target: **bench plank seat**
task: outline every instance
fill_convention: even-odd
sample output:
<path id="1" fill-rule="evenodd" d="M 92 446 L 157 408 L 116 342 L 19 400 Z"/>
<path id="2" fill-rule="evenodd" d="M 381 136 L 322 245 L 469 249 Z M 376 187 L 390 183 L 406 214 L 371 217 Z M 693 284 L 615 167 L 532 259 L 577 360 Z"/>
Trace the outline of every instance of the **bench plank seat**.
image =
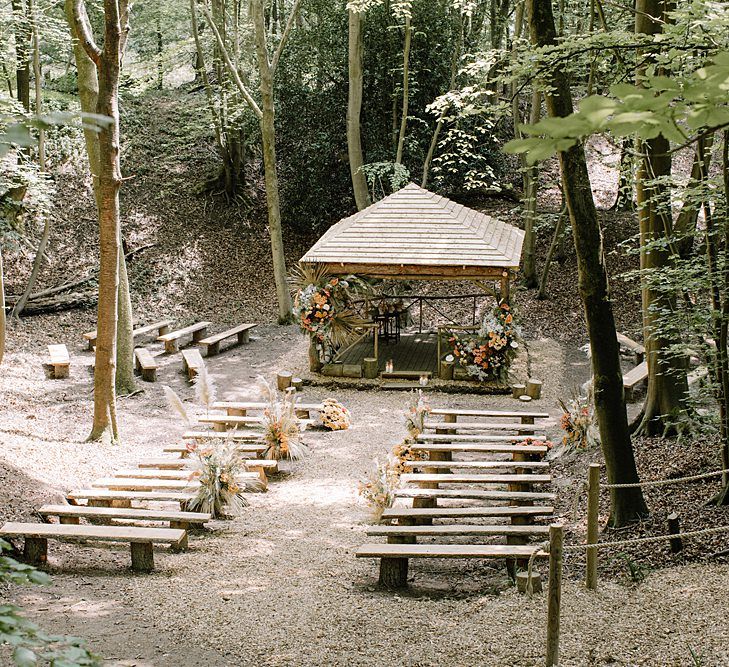
<path id="1" fill-rule="evenodd" d="M 527 558 L 534 554 L 540 557 L 547 557 L 548 553 L 541 551 L 540 545 L 457 544 L 364 544 L 355 551 L 356 558 L 386 558 L 390 557 L 409 558 L 423 557 L 430 558 Z"/>
<path id="2" fill-rule="evenodd" d="M 393 491 L 395 498 L 430 499 L 435 500 L 441 498 L 445 499 L 470 500 L 507 501 L 513 502 L 532 501 L 552 501 L 555 497 L 555 493 L 545 492 L 505 491 L 474 489 L 432 489 L 404 488 Z"/>
<path id="3" fill-rule="evenodd" d="M 181 550 L 187 548 L 187 532 L 181 529 L 123 526 L 72 525 L 68 524 L 29 523 L 7 522 L 0 530 L 0 535 L 10 538 L 25 538 L 25 554 L 32 563 L 43 563 L 47 557 L 47 539 L 54 539 L 64 541 L 77 541 L 130 542 L 132 570 L 147 572 L 153 570 L 153 543 L 169 544 L 174 549 Z"/>
<path id="4" fill-rule="evenodd" d="M 546 419 L 550 417 L 549 413 L 541 412 L 510 411 L 496 410 L 462 409 L 456 408 L 432 408 L 430 414 L 433 415 L 452 416 L 497 418 Z"/>
<path id="5" fill-rule="evenodd" d="M 261 431 L 251 431 L 253 430 L 243 431 L 235 430 L 229 431 L 222 435 L 218 432 L 211 430 L 189 430 L 184 433 L 182 437 L 183 440 L 203 441 L 213 439 L 218 440 L 223 439 L 244 442 L 261 442 L 263 438 Z M 165 449 L 162 451 L 180 451 L 176 449 L 171 450 Z"/>
<path id="6" fill-rule="evenodd" d="M 65 344 L 57 344 L 55 345 L 48 345 L 48 366 L 51 367 L 51 377 L 55 379 L 69 378 L 70 364 L 70 356 Z"/>
<path id="7" fill-rule="evenodd" d="M 432 536 L 436 537 L 475 536 L 479 537 L 486 536 L 512 535 L 525 536 L 544 536 L 549 534 L 549 527 L 542 525 L 515 525 L 507 524 L 499 525 L 437 524 L 435 525 L 419 526 L 381 525 L 369 527 L 365 534 L 369 536 L 394 537 L 407 536 L 419 537 Z"/>
<path id="8" fill-rule="evenodd" d="M 215 415 L 206 415 L 199 418 L 199 422 L 206 424 L 212 424 L 215 431 L 221 432 L 240 426 L 254 426 L 264 424 L 264 417 L 260 416 Z M 298 419 L 299 426 L 302 431 L 314 424 L 314 420 L 306 419 Z"/>
<path id="9" fill-rule="evenodd" d="M 498 435 L 468 434 L 439 434 L 421 433 L 417 438 L 418 442 L 443 442 L 447 443 L 464 442 L 476 443 L 475 442 L 491 443 L 506 442 L 511 443 L 520 438 L 522 436 L 504 434 Z M 542 441 L 546 440 L 545 436 L 538 435 L 536 436 L 528 436 L 531 440 Z"/>
<path id="10" fill-rule="evenodd" d="M 192 381 L 201 371 L 204 367 L 204 361 L 198 349 L 186 349 L 182 351 L 182 362 L 183 370 L 187 375 L 188 381 Z"/>
<path id="11" fill-rule="evenodd" d="M 184 337 L 191 334 L 193 342 L 198 342 L 207 336 L 207 329 L 211 322 L 205 321 L 201 321 L 187 327 L 158 336 L 157 340 L 163 342 L 167 353 L 176 353 L 179 349 L 179 340 Z"/>
<path id="12" fill-rule="evenodd" d="M 246 323 L 237 326 L 225 331 L 207 337 L 199 341 L 200 345 L 205 346 L 206 350 L 206 356 L 212 356 L 220 353 L 220 343 L 224 340 L 233 336 L 237 336 L 238 344 L 248 344 L 250 332 L 258 324 Z"/>
<path id="13" fill-rule="evenodd" d="M 407 507 L 393 507 L 385 509 L 381 516 L 382 520 L 440 519 L 483 518 L 493 518 L 530 517 L 551 516 L 554 512 L 554 508 L 550 506 L 515 506 L 448 507 L 419 508 Z"/>
<path id="14" fill-rule="evenodd" d="M 644 360 L 645 352 L 645 347 L 641 344 L 633 340 L 621 333 L 617 332 L 617 339 L 621 348 L 634 355 L 637 363 L 639 364 Z"/>
<path id="15" fill-rule="evenodd" d="M 125 507 L 131 507 L 131 502 L 179 502 L 183 509 L 190 501 L 194 499 L 196 494 L 191 492 L 159 491 L 124 491 L 96 488 L 90 489 L 79 489 L 68 492 L 65 496 L 71 501 L 86 500 L 91 504 L 106 506 Z"/>
<path id="16" fill-rule="evenodd" d="M 62 504 L 64 505 L 44 505 L 39 510 L 39 514 L 45 518 L 50 517 L 58 517 L 63 524 L 78 524 L 80 518 L 103 520 L 110 521 L 115 519 L 129 521 L 149 521 L 168 522 L 171 528 L 187 529 L 191 524 L 202 525 L 211 520 L 211 515 L 206 513 L 151 509 L 100 507 L 94 507 Z"/>
<path id="17" fill-rule="evenodd" d="M 135 369 L 141 376 L 144 381 L 151 382 L 155 382 L 157 378 L 157 372 L 158 366 L 157 362 L 150 352 L 150 351 L 145 348 L 141 347 L 134 350 L 135 358 Z"/>
<path id="18" fill-rule="evenodd" d="M 126 491 L 194 491 L 201 485 L 198 480 L 181 479 L 135 478 L 100 478 L 90 484 L 94 488 L 105 488 L 113 490 Z M 236 476 L 237 481 L 244 485 L 257 486 L 260 480 L 258 474 L 251 472 L 243 472 Z"/>
<path id="19" fill-rule="evenodd" d="M 648 366 L 646 361 L 643 361 L 628 372 L 623 377 L 623 384 L 625 393 L 628 400 L 632 400 L 638 386 L 645 382 L 648 377 Z"/>
<path id="20" fill-rule="evenodd" d="M 522 433 L 532 433 L 536 431 L 543 431 L 547 429 L 544 425 L 513 423 L 464 422 L 451 422 L 424 422 L 424 429 L 436 429 L 440 430 L 445 429 L 456 431 L 457 430 L 501 431 L 516 431 Z"/>
<path id="21" fill-rule="evenodd" d="M 188 459 L 165 457 L 166 458 L 152 459 L 145 460 L 138 463 L 138 468 L 142 470 L 173 471 L 189 470 L 190 472 L 196 468 L 195 464 L 192 460 Z M 242 462 L 247 467 L 254 467 L 274 471 L 278 470 L 278 463 L 276 460 L 262 459 L 247 459 Z"/>
<path id="22" fill-rule="evenodd" d="M 225 410 L 229 416 L 246 416 L 248 411 L 255 412 L 261 412 L 268 407 L 268 403 L 244 401 L 216 401 L 211 406 L 212 409 Z M 320 412 L 323 408 L 323 403 L 302 403 L 298 402 L 294 405 L 297 416 L 308 418 L 311 412 Z"/>
<path id="23" fill-rule="evenodd" d="M 267 450 L 268 446 L 260 442 L 239 441 L 237 445 L 237 449 L 238 453 L 261 455 Z M 166 453 L 178 453 L 182 459 L 189 457 L 191 453 L 190 450 L 184 445 L 175 444 L 165 446 L 162 450 Z"/>
<path id="24" fill-rule="evenodd" d="M 160 336 L 168 333 L 172 320 L 163 320 L 161 321 L 142 326 L 134 329 L 132 333 L 133 339 L 143 336 L 154 331 Z M 89 351 L 91 350 L 96 346 L 97 330 L 82 334 L 83 336 L 88 342 Z M 136 325 L 138 321 L 134 320 L 134 325 Z"/>
<path id="25" fill-rule="evenodd" d="M 425 473 L 407 473 L 400 476 L 402 481 L 410 483 L 465 484 L 513 484 L 517 483 L 526 484 L 546 484 L 551 483 L 552 479 L 550 475 L 530 474 L 508 474 L 504 475 L 494 474 L 451 474 L 437 473 L 433 474 Z"/>
<path id="26" fill-rule="evenodd" d="M 442 468 L 449 469 L 454 468 L 458 469 L 479 470 L 492 470 L 503 471 L 525 469 L 539 470 L 548 469 L 550 465 L 547 461 L 530 462 L 516 461 L 443 461 L 421 460 L 407 460 L 402 462 L 403 467 L 410 469 L 438 469 Z"/>
<path id="27" fill-rule="evenodd" d="M 416 451 L 440 452 L 444 453 L 453 452 L 492 453 L 533 454 L 545 454 L 548 450 L 547 446 L 537 445 L 518 445 L 487 443 L 462 442 L 446 443 L 427 443 L 419 442 L 412 445 L 411 450 Z"/>

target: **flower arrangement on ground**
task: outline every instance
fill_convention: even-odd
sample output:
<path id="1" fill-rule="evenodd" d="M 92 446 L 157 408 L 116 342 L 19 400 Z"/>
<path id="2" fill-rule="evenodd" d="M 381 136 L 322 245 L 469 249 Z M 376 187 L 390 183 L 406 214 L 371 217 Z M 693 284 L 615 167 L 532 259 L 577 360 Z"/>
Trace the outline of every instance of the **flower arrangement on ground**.
<path id="1" fill-rule="evenodd" d="M 267 405 L 263 412 L 264 442 L 268 445 L 263 457 L 278 460 L 284 459 L 295 460 L 301 459 L 306 455 L 308 450 L 301 440 L 301 432 L 299 420 L 295 413 L 296 403 L 294 396 L 290 393 L 281 393 L 264 378 L 260 377 L 259 382 L 262 388 L 262 392 L 267 401 Z"/>
<path id="2" fill-rule="evenodd" d="M 390 460 L 398 480 L 401 475 L 409 470 L 404 465 L 406 461 L 416 461 L 428 459 L 427 453 L 423 451 L 413 451 L 414 440 L 406 439 L 403 442 L 393 447 Z"/>
<path id="3" fill-rule="evenodd" d="M 368 284 L 353 275 L 342 278 L 330 275 L 322 264 L 307 264 L 297 267 L 289 281 L 294 299 L 293 314 L 303 332 L 310 335 L 320 361 L 325 364 L 332 360 L 335 349 L 345 343 L 352 335 L 355 329 L 363 323 L 352 307 L 352 297 L 354 293 L 363 293 L 369 290 Z"/>
<path id="4" fill-rule="evenodd" d="M 553 441 L 547 440 L 541 440 L 534 438 L 530 437 L 526 437 L 521 440 L 513 440 L 511 444 L 519 446 L 546 446 L 548 450 L 552 449 L 554 445 Z"/>
<path id="5" fill-rule="evenodd" d="M 348 409 L 346 408 L 336 400 L 332 398 L 327 398 L 322 402 L 323 407 L 320 413 L 320 418 L 323 426 L 332 431 L 345 430 L 349 428 L 351 424 L 351 418 Z"/>
<path id="6" fill-rule="evenodd" d="M 480 330 L 477 335 L 452 335 L 449 340 L 458 363 L 466 369 L 469 375 L 481 381 L 507 380 L 509 367 L 518 347 L 518 330 L 514 323 L 514 316 L 508 303 L 503 301 L 485 316 Z"/>
<path id="7" fill-rule="evenodd" d="M 222 439 L 203 444 L 192 443 L 187 446 L 188 451 L 195 454 L 199 467 L 191 473 L 189 480 L 196 480 L 200 482 L 196 495 L 188 504 L 189 510 L 209 513 L 215 518 L 223 518 L 227 516 L 238 516 L 249 503 L 242 494 L 243 490 L 238 480 L 239 475 L 246 470 L 234 441 Z M 256 487 L 257 483 L 249 486 Z"/>
<path id="8" fill-rule="evenodd" d="M 423 432 L 425 420 L 432 410 L 423 395 L 423 391 L 419 389 L 414 395 L 413 399 L 406 414 L 406 425 L 410 438 L 415 439 Z"/>
<path id="9" fill-rule="evenodd" d="M 591 396 L 586 396 L 575 393 L 568 401 L 559 398 L 559 404 L 563 411 L 560 424 L 565 433 L 561 442 L 567 447 L 571 447 L 579 450 L 583 450 L 599 445 L 599 440 Z"/>
<path id="10" fill-rule="evenodd" d="M 358 482 L 358 492 L 371 507 L 374 521 L 378 521 L 381 517 L 383 511 L 393 505 L 395 498 L 394 494 L 400 483 L 400 477 L 395 471 L 395 467 L 389 456 L 386 460 L 375 459 L 374 468 L 365 480 Z"/>

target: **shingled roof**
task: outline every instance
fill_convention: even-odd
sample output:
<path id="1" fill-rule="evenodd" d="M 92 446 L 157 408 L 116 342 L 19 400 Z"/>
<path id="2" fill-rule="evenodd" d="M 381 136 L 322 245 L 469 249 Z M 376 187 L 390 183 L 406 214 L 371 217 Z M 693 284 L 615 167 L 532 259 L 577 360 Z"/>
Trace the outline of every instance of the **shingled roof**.
<path id="1" fill-rule="evenodd" d="M 518 269 L 524 234 L 522 230 L 424 189 L 412 183 L 400 190 L 332 226 L 301 259 L 301 263 L 326 263 L 333 273 L 352 273 L 374 277 L 391 277 L 431 279 L 442 278 L 464 278 L 475 279 L 501 276 L 506 269 Z"/>

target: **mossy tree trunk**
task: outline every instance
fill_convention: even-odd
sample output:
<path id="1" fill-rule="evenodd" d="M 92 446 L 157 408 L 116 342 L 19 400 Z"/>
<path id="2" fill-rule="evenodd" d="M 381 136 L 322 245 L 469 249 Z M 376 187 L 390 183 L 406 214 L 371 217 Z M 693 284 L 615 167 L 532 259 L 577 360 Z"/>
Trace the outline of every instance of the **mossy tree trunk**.
<path id="1" fill-rule="evenodd" d="M 363 40 L 362 31 L 364 20 L 364 12 L 354 12 L 351 8 L 348 12 L 348 78 L 347 135 L 348 155 L 355 200 L 358 210 L 364 209 L 371 204 L 366 178 L 361 168 L 364 162 L 362 149 L 360 116 L 361 112 L 363 91 Z"/>
<path id="2" fill-rule="evenodd" d="M 572 225 L 578 265 L 578 289 L 583 302 L 591 348 L 595 407 L 600 433 L 603 453 L 610 483 L 634 483 L 639 481 L 629 430 L 624 400 L 621 367 L 613 312 L 609 292 L 601 233 L 591 188 L 583 144 L 579 143 L 568 150 L 559 153 L 564 193 Z M 621 526 L 639 519 L 648 513 L 641 489 L 637 488 L 611 489 L 611 526 Z M 539 47 L 553 46 L 558 42 L 552 10 L 551 0 L 528 0 L 531 40 Z M 546 96 L 547 111 L 551 117 L 567 117 L 573 110 L 571 92 L 566 74 L 557 66 L 546 78 L 551 91 Z"/>

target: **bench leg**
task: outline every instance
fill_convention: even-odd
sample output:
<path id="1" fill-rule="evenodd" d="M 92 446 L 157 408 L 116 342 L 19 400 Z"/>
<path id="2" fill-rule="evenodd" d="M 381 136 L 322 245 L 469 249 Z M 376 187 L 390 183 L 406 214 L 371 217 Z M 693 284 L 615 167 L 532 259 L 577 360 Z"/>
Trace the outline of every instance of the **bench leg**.
<path id="1" fill-rule="evenodd" d="M 249 337 L 249 330 L 245 330 L 245 331 L 240 332 L 237 334 L 238 344 L 245 344 L 249 343 L 250 338 Z"/>
<path id="2" fill-rule="evenodd" d="M 408 558 L 396 558 L 382 557 L 380 563 L 379 584 L 388 589 L 401 589 L 407 587 L 408 567 Z"/>
<path id="3" fill-rule="evenodd" d="M 304 419 L 309 419 L 310 417 L 310 411 L 306 409 L 296 409 L 295 412 L 296 417 Z"/>
<path id="4" fill-rule="evenodd" d="M 197 331 L 193 332 L 192 337 L 192 341 L 194 342 L 198 342 L 203 339 L 207 337 L 208 333 L 207 327 L 204 328 Z"/>
<path id="5" fill-rule="evenodd" d="M 65 517 L 67 516 L 62 516 L 58 518 L 60 524 L 73 525 L 80 525 L 80 518 L 71 516 Z"/>
<path id="6" fill-rule="evenodd" d="M 114 508 L 131 508 L 131 500 L 119 499 L 113 499 L 110 506 Z"/>
<path id="7" fill-rule="evenodd" d="M 433 461 L 452 461 L 452 452 L 430 452 L 429 459 Z M 452 471 L 448 468 L 443 468 L 438 471 L 444 474 L 448 474 Z"/>
<path id="8" fill-rule="evenodd" d="M 89 339 L 88 342 L 88 350 L 93 352 L 96 345 L 96 339 Z"/>
<path id="9" fill-rule="evenodd" d="M 158 328 L 158 335 L 161 336 L 165 335 L 169 333 L 170 329 L 169 325 L 165 325 Z"/>
<path id="10" fill-rule="evenodd" d="M 64 379 L 69 377 L 69 364 L 59 364 L 54 366 L 53 375 L 54 379 Z"/>
<path id="11" fill-rule="evenodd" d="M 151 369 L 142 369 L 141 374 L 143 380 L 147 382 L 155 382 L 157 378 L 157 371 L 156 367 Z"/>
<path id="12" fill-rule="evenodd" d="M 171 341 L 165 341 L 165 352 L 169 354 L 173 354 L 178 352 L 178 340 L 173 340 Z"/>
<path id="13" fill-rule="evenodd" d="M 183 521 L 170 521 L 170 528 L 172 529 L 176 529 L 189 530 L 190 526 L 189 522 Z"/>
<path id="14" fill-rule="evenodd" d="M 24 559 L 31 564 L 41 564 L 47 562 L 47 539 L 43 538 L 26 537 L 24 544 Z"/>
<path id="15" fill-rule="evenodd" d="M 246 416 L 247 414 L 247 409 L 227 408 L 227 415 L 230 416 Z"/>
<path id="16" fill-rule="evenodd" d="M 224 432 L 228 430 L 228 425 L 222 422 L 215 422 L 213 425 L 213 430 L 217 432 Z"/>
<path id="17" fill-rule="evenodd" d="M 247 468 L 248 471 L 258 473 L 265 490 L 267 487 L 268 479 L 265 471 L 262 466 L 249 465 Z"/>
<path id="18" fill-rule="evenodd" d="M 154 568 L 154 559 L 152 543 L 148 542 L 139 543 L 133 542 L 131 545 L 131 564 L 132 570 L 139 572 L 151 572 Z"/>
<path id="19" fill-rule="evenodd" d="M 184 536 L 176 545 L 171 545 L 170 550 L 177 553 L 187 551 L 188 547 L 188 537 L 186 532 Z"/>
<path id="20" fill-rule="evenodd" d="M 88 499 L 88 507 L 111 507 L 111 501 L 107 500 L 102 500 Z"/>
<path id="21" fill-rule="evenodd" d="M 220 348 L 220 344 L 221 343 L 218 342 L 207 345 L 206 357 L 214 356 L 218 354 L 219 354 Z"/>

